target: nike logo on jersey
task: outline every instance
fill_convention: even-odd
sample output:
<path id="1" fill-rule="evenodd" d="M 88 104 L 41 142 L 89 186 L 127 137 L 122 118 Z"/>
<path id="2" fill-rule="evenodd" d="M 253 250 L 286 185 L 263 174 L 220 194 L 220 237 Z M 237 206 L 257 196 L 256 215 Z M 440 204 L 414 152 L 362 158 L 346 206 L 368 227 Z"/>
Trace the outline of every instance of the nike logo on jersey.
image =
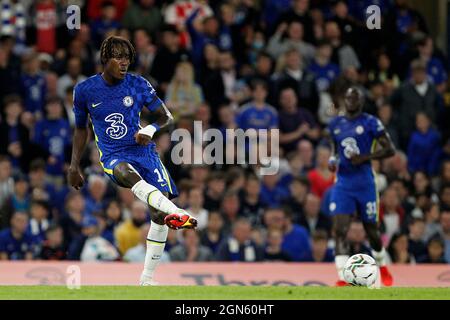
<path id="1" fill-rule="evenodd" d="M 97 104 L 92 103 L 92 108 L 94 108 L 101 104 L 102 102 L 98 103 L 95 103 Z"/>
<path id="2" fill-rule="evenodd" d="M 163 184 L 161 184 L 161 187 L 163 187 L 167 186 L 167 183 Z"/>

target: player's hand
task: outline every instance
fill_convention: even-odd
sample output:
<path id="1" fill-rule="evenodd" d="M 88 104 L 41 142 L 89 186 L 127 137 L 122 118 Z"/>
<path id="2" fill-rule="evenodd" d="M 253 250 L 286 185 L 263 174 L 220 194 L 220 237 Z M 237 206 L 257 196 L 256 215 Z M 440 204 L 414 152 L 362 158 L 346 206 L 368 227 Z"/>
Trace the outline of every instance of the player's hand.
<path id="1" fill-rule="evenodd" d="M 69 167 L 68 174 L 68 180 L 69 184 L 77 190 L 79 190 L 84 184 L 84 179 L 79 168 L 78 167 L 74 168 L 75 167 Z"/>
<path id="2" fill-rule="evenodd" d="M 136 133 L 134 136 L 136 142 L 140 145 L 149 145 L 152 140 L 153 139 L 149 136 L 144 134 L 139 134 L 141 133 L 137 132 Z"/>
<path id="3" fill-rule="evenodd" d="M 367 155 L 353 154 L 350 159 L 352 164 L 355 165 L 359 165 L 370 160 L 368 156 Z"/>
<path id="4" fill-rule="evenodd" d="M 337 161 L 335 157 L 333 156 L 329 158 L 328 163 L 328 168 L 330 171 L 331 172 L 336 172 L 337 168 Z"/>

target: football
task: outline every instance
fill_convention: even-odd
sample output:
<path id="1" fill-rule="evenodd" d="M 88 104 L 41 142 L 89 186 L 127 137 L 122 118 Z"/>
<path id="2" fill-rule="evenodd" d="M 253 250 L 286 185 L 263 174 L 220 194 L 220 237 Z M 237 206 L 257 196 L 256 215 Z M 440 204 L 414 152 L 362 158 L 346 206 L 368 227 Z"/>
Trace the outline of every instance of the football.
<path id="1" fill-rule="evenodd" d="M 343 273 L 345 281 L 350 284 L 357 286 L 363 286 L 370 287 L 374 285 L 378 277 L 378 267 L 375 260 L 371 256 L 364 254 L 355 254 L 348 259 L 344 267 Z"/>

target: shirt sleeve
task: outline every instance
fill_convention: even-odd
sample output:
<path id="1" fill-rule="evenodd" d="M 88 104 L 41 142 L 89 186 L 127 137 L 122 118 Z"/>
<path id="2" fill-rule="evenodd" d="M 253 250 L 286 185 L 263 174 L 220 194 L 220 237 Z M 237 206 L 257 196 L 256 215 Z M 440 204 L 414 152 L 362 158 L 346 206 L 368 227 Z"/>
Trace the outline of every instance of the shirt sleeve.
<path id="1" fill-rule="evenodd" d="M 371 117 L 369 123 L 369 128 L 375 138 L 378 138 L 385 133 L 385 128 L 381 121 L 377 118 L 375 117 Z"/>
<path id="2" fill-rule="evenodd" d="M 76 127 L 79 128 L 86 128 L 87 126 L 88 114 L 87 104 L 85 99 L 79 87 L 80 86 L 75 86 L 73 95 L 74 97 L 73 107 L 73 111 L 75 115 L 75 119 Z"/>
<path id="3" fill-rule="evenodd" d="M 156 91 L 155 90 L 150 83 L 150 82 L 143 78 L 142 77 L 143 82 L 142 84 L 143 88 L 144 104 L 150 111 L 154 111 L 158 109 L 162 104 L 163 103 L 161 99 L 156 95 Z"/>

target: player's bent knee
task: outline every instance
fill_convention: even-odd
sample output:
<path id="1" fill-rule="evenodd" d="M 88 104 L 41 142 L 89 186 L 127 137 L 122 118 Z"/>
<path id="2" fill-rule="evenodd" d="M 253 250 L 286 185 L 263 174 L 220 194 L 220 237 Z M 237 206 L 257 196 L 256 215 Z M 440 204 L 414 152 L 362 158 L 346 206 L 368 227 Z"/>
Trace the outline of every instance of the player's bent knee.
<path id="1" fill-rule="evenodd" d="M 166 214 L 160 211 L 153 211 L 151 214 L 151 218 L 152 222 L 156 223 L 157 224 L 164 225 L 164 219 L 166 215 Z"/>
<path id="2" fill-rule="evenodd" d="M 122 163 L 117 164 L 114 169 L 113 172 L 115 178 L 123 185 L 129 188 L 130 188 L 134 185 L 139 181 L 141 180 L 141 178 L 138 173 L 135 172 L 133 168 L 129 164 L 125 162 L 120 162 Z"/>

